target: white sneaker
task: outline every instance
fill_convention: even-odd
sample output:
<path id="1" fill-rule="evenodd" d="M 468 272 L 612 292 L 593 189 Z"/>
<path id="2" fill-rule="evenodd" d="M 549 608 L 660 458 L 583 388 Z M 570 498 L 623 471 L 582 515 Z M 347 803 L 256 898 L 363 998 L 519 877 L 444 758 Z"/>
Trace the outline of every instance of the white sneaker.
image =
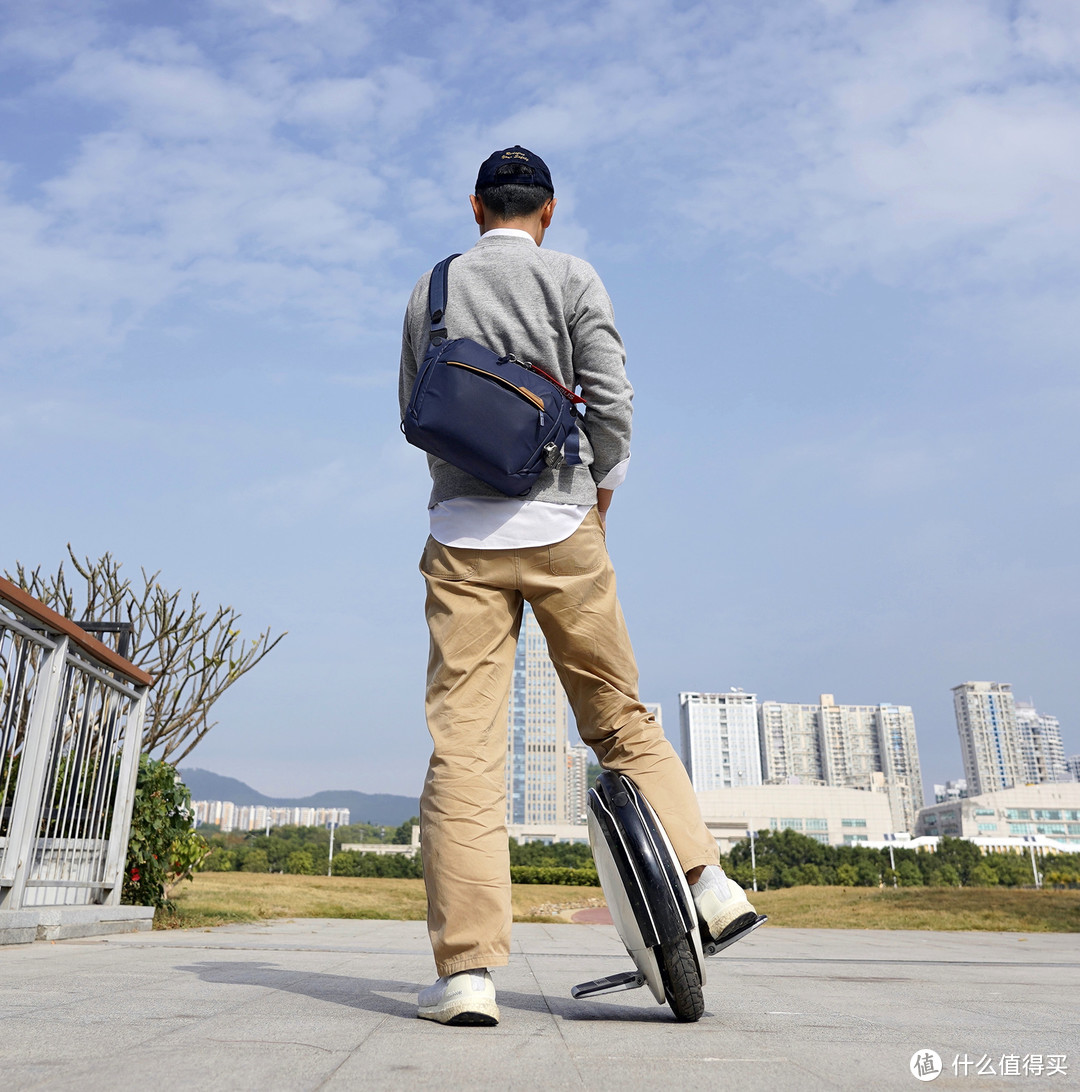
<path id="1" fill-rule="evenodd" d="M 736 882 L 729 878 L 719 866 L 706 866 L 699 880 L 690 887 L 699 916 L 706 925 L 713 939 L 718 940 L 752 923 L 758 917 L 754 908 L 749 902 L 743 890 Z"/>
<path id="2" fill-rule="evenodd" d="M 450 976 L 441 977 L 431 986 L 420 991 L 418 998 L 418 1017 L 453 1026 L 495 1026 L 499 1019 L 495 988 L 488 970 L 480 968 L 459 972 Z"/>

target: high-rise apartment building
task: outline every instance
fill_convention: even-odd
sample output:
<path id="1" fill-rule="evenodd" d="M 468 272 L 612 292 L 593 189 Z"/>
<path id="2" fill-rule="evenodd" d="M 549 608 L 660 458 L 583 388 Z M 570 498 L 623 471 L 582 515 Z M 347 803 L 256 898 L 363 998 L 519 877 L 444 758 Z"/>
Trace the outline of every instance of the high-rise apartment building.
<path id="1" fill-rule="evenodd" d="M 1029 784 L 1037 784 L 1070 780 L 1058 718 L 1048 714 L 1040 714 L 1033 703 L 1015 701 L 1015 715 L 1024 773 L 1023 782 Z"/>
<path id="2" fill-rule="evenodd" d="M 766 782 L 781 783 L 796 779 L 801 783 L 817 783 L 837 787 L 869 788 L 880 775 L 890 789 L 898 794 L 907 829 L 911 829 L 922 802 L 922 784 L 913 712 L 909 706 L 884 705 L 837 705 L 832 694 L 823 694 L 818 705 L 802 705 L 774 702 L 761 702 L 759 720 L 762 772 Z"/>
<path id="3" fill-rule="evenodd" d="M 727 693 L 680 692 L 680 724 L 683 758 L 695 791 L 702 792 L 718 789 L 762 784 L 762 774 L 758 740 L 757 709 L 756 695 L 734 690 Z"/>
<path id="4" fill-rule="evenodd" d="M 966 779 L 970 795 L 974 796 L 1025 784 L 1025 771 L 1016 719 L 1015 704 L 1010 684 L 993 682 L 967 682 L 953 688 L 955 713 Z"/>
<path id="5" fill-rule="evenodd" d="M 557 823 L 575 822 L 568 785 L 572 765 L 569 761 L 569 713 L 567 697 L 550 658 L 546 640 L 530 607 L 526 603 L 517 644 L 508 713 L 506 778 L 507 794 L 507 822 L 516 824 Z"/>
<path id="6" fill-rule="evenodd" d="M 587 819 L 587 795 L 589 786 L 588 773 L 588 765 L 593 759 L 593 752 L 584 744 L 568 746 L 566 754 L 567 771 L 566 790 L 567 796 L 566 821 L 572 823 L 585 823 Z"/>

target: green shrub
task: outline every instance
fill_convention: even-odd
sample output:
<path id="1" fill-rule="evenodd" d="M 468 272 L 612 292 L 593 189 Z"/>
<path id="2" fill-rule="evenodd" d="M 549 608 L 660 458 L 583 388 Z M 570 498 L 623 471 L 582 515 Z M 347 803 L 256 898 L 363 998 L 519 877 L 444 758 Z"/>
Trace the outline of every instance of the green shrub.
<path id="1" fill-rule="evenodd" d="M 881 882 L 881 872 L 879 862 L 863 857 L 856 865 L 859 886 L 878 886 Z"/>
<path id="2" fill-rule="evenodd" d="M 200 868 L 209 851 L 206 841 L 193 830 L 190 794 L 171 764 L 140 755 L 122 893 L 122 903 L 159 907 L 165 905 L 173 887 Z"/>
<path id="3" fill-rule="evenodd" d="M 859 884 L 859 873 L 857 868 L 853 864 L 845 863 L 838 866 L 836 870 L 837 883 L 842 886 L 855 886 Z"/>
<path id="4" fill-rule="evenodd" d="M 928 874 L 924 876 L 926 883 L 931 886 L 960 886 L 960 877 L 956 868 L 948 863 L 942 863 L 935 861 L 928 870 Z"/>
<path id="5" fill-rule="evenodd" d="M 543 884 L 573 886 L 599 886 L 599 880 L 595 869 L 548 866 L 517 865 L 510 868 L 511 882 L 521 884 Z"/>
<path id="6" fill-rule="evenodd" d="M 201 871 L 214 872 L 229 872 L 237 870 L 236 854 L 222 846 L 212 846 L 209 853 L 201 867 Z"/>
<path id="7" fill-rule="evenodd" d="M 265 873 L 270 871 L 270 865 L 268 856 L 265 850 L 259 849 L 253 849 L 245 853 L 241 867 L 241 871 L 246 872 L 254 872 Z"/>
<path id="8" fill-rule="evenodd" d="M 514 839 L 509 839 L 510 866 L 547 866 L 594 869 L 594 865 L 591 848 L 587 843 L 575 843 L 569 842 L 549 843 L 534 841 L 518 844 Z"/>
<path id="9" fill-rule="evenodd" d="M 389 854 L 363 853 L 355 851 L 343 851 L 335 854 L 332 865 L 333 876 L 392 878 L 420 878 L 423 874 L 422 860 L 418 854 L 414 857 L 403 854 Z"/>
<path id="10" fill-rule="evenodd" d="M 1029 856 L 1025 854 L 1000 853 L 987 856 L 987 861 L 994 870 L 1000 885 L 1012 887 L 1034 884 L 1034 879 Z"/>
<path id="11" fill-rule="evenodd" d="M 970 871 L 967 883 L 970 886 L 983 887 L 996 886 L 999 882 L 997 874 L 990 864 L 984 862 L 980 862 L 973 867 Z"/>
<path id="12" fill-rule="evenodd" d="M 297 850 L 290 853 L 286 861 L 285 870 L 288 874 L 307 875 L 315 875 L 317 870 L 310 854 L 307 850 Z"/>

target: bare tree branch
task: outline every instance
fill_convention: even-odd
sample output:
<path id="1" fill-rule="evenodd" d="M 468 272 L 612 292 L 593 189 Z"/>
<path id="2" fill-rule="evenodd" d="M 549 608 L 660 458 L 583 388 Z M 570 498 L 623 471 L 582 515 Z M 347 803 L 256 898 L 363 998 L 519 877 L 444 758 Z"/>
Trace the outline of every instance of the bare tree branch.
<path id="1" fill-rule="evenodd" d="M 83 606 L 76 610 L 76 589 L 69 586 L 63 562 L 54 575 L 43 575 L 39 566 L 30 571 L 17 561 L 14 574 L 4 576 L 59 613 L 76 621 L 130 622 L 134 632 L 127 658 L 156 679 L 149 696 L 143 749 L 175 764 L 183 760 L 216 724 L 209 716 L 214 703 L 239 679 L 258 664 L 283 639 L 284 633 L 272 638 L 270 628 L 245 641 L 237 625 L 241 616 L 232 606 L 203 607 L 196 591 L 185 598 L 180 590 L 170 591 L 159 583 L 159 572 L 141 571 L 141 584 L 135 586 L 120 573 L 121 564 L 108 552 L 95 561 L 79 558 L 68 544 L 70 564 L 82 582 L 78 597 Z"/>

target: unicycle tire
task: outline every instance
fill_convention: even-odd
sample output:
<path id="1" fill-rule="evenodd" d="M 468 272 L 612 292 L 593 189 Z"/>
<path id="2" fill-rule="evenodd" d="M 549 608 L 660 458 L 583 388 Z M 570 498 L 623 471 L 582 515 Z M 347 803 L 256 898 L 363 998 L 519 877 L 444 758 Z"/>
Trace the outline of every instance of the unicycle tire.
<path id="1" fill-rule="evenodd" d="M 658 946 L 657 952 L 666 998 L 677 1020 L 681 1022 L 696 1022 L 703 1016 L 705 1008 L 701 982 L 696 960 L 689 939 L 685 937 L 672 943 Z"/>

